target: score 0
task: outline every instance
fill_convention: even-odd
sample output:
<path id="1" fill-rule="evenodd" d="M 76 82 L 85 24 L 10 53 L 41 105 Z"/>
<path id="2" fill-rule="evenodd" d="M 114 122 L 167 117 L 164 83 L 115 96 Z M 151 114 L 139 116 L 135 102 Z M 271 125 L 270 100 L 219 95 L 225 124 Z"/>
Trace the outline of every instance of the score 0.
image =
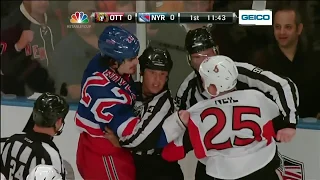
<path id="1" fill-rule="evenodd" d="M 136 21 L 136 13 L 125 13 L 125 16 L 123 17 L 125 17 L 123 22 L 126 23 L 135 23 Z"/>

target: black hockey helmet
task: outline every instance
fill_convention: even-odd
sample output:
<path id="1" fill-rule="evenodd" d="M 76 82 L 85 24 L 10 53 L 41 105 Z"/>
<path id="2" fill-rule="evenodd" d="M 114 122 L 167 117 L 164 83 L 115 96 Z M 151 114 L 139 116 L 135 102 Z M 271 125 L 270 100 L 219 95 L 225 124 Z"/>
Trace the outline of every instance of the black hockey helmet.
<path id="1" fill-rule="evenodd" d="M 185 39 L 185 48 L 189 54 L 193 54 L 211 48 L 218 54 L 217 51 L 217 46 L 213 39 L 213 38 L 207 27 L 201 27 L 203 28 L 199 28 L 192 30 L 188 31 L 188 32 Z"/>
<path id="2" fill-rule="evenodd" d="M 33 119 L 36 125 L 40 126 L 41 127 L 55 127 L 55 124 L 57 120 L 61 118 L 64 120 L 69 110 L 69 106 L 65 99 L 56 94 L 50 93 L 47 92 L 38 97 L 34 104 L 33 113 Z"/>
<path id="3" fill-rule="evenodd" d="M 149 47 L 145 49 L 141 56 L 139 57 L 140 71 L 143 73 L 145 69 L 149 69 L 165 71 L 170 72 L 173 66 L 173 61 L 172 61 L 170 53 L 169 54 L 168 50 L 161 48 L 157 48 L 149 46 Z"/>

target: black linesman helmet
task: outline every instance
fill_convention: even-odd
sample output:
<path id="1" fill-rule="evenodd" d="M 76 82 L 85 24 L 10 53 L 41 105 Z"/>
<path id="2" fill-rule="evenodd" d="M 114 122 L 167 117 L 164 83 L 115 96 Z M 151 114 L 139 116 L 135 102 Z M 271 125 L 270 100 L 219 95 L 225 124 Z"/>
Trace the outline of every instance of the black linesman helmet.
<path id="1" fill-rule="evenodd" d="M 149 47 L 145 49 L 141 56 L 139 57 L 140 71 L 143 73 L 145 69 L 159 70 L 164 71 L 170 72 L 173 66 L 173 61 L 172 61 L 170 53 L 165 49 L 161 48 L 156 48 L 149 46 Z"/>
<path id="2" fill-rule="evenodd" d="M 192 30 L 188 31 L 188 32 L 185 39 L 185 48 L 189 54 L 188 59 L 189 65 L 191 60 L 191 59 L 190 55 L 196 53 L 203 51 L 210 48 L 214 48 L 213 49 L 216 54 L 219 54 L 218 49 L 218 47 L 214 41 L 212 36 L 210 32 L 208 31 L 207 27 L 201 27 L 203 28 L 199 28 Z"/>
<path id="3" fill-rule="evenodd" d="M 65 99 L 61 97 L 58 95 L 51 93 L 43 93 L 42 95 L 38 97 L 34 104 L 33 113 L 33 119 L 36 125 L 40 126 L 41 127 L 55 127 L 55 124 L 58 119 L 62 118 L 64 123 L 64 118 L 65 118 L 69 110 L 69 106 Z"/>

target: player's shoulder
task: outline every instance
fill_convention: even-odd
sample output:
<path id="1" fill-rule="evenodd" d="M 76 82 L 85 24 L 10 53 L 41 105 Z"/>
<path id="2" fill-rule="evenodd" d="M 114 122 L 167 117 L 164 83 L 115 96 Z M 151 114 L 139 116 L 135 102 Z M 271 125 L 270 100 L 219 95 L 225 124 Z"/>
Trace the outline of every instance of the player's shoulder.
<path id="1" fill-rule="evenodd" d="M 243 90 L 237 90 L 229 93 L 235 96 L 243 97 L 245 98 L 249 98 L 246 96 L 243 95 L 249 95 L 257 97 L 266 97 L 264 93 L 258 90 L 254 89 L 247 89 Z"/>
<path id="2" fill-rule="evenodd" d="M 177 96 L 179 96 L 179 97 L 183 95 L 184 91 L 187 89 L 189 82 L 195 78 L 196 78 L 197 75 L 196 75 L 194 71 L 192 71 L 184 80 L 180 85 L 178 90 L 177 92 Z"/>
<path id="3" fill-rule="evenodd" d="M 262 92 L 258 90 L 254 89 L 247 89 L 243 90 L 237 90 L 229 93 L 222 96 L 221 97 L 221 98 L 230 97 L 243 101 L 249 102 L 253 102 L 260 101 L 268 99 L 268 97 Z"/>
<path id="4" fill-rule="evenodd" d="M 169 100 L 169 101 L 173 102 L 173 100 L 170 90 L 165 90 L 156 95 L 150 100 L 149 105 L 150 103 L 152 104 L 156 104 L 160 101 L 164 102 Z"/>

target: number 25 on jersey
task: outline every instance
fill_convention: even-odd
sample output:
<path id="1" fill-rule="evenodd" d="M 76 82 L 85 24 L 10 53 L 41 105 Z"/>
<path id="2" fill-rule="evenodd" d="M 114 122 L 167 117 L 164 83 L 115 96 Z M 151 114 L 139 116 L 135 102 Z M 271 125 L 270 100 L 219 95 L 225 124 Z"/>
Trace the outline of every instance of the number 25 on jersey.
<path id="1" fill-rule="evenodd" d="M 233 107 L 233 112 L 232 119 L 232 130 L 227 130 L 230 134 L 224 135 L 229 137 L 226 141 L 219 143 L 212 143 L 212 140 L 218 136 L 226 127 L 228 121 L 225 113 L 222 109 L 215 107 L 207 108 L 200 114 L 201 122 L 203 122 L 207 117 L 212 115 L 216 117 L 217 121 L 215 125 L 205 134 L 204 139 L 204 144 L 207 150 L 208 151 L 212 149 L 218 150 L 222 150 L 234 147 L 235 146 L 245 146 L 250 144 L 255 141 L 261 141 L 262 139 L 261 134 L 262 136 L 262 130 L 259 124 L 253 120 L 243 120 L 241 115 L 247 115 L 249 114 L 261 117 L 260 108 L 256 107 L 235 106 L 237 107 Z M 243 129 L 247 129 L 252 130 L 254 138 L 242 138 L 235 136 L 233 143 L 230 137 L 232 132 L 235 131 L 239 131 Z"/>

